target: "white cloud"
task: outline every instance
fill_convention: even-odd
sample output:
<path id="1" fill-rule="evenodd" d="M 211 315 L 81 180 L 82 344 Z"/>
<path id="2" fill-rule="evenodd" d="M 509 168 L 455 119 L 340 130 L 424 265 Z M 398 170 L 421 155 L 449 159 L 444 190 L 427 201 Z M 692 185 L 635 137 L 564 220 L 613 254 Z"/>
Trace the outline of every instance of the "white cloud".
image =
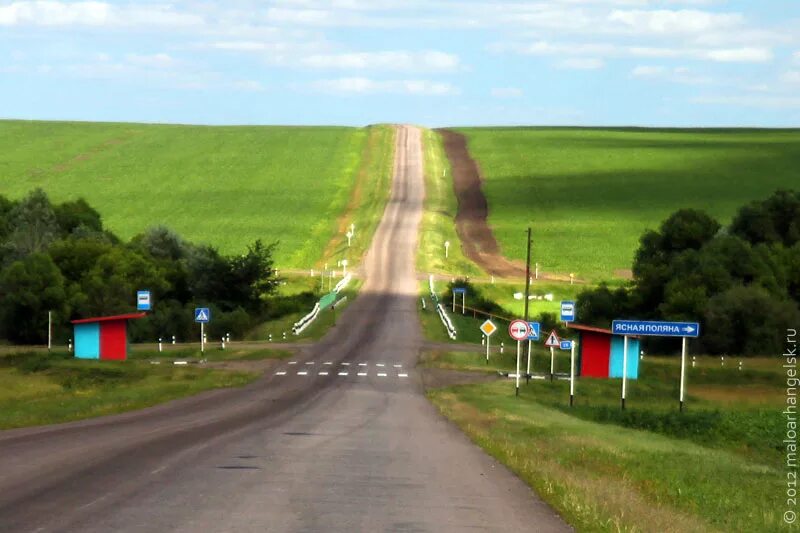
<path id="1" fill-rule="evenodd" d="M 557 67 L 564 69 L 587 70 L 594 70 L 602 68 L 605 64 L 603 60 L 595 58 L 568 58 L 558 63 Z"/>
<path id="2" fill-rule="evenodd" d="M 800 109 L 800 97 L 792 96 L 750 95 L 737 95 L 731 96 L 720 95 L 716 96 L 703 96 L 694 98 L 689 101 L 696 104 L 750 107 L 775 110 L 792 109 Z"/>
<path id="3" fill-rule="evenodd" d="M 238 90 L 248 92 L 261 92 L 265 90 L 265 86 L 261 82 L 253 80 L 239 80 L 232 83 L 232 87 Z"/>
<path id="4" fill-rule="evenodd" d="M 306 67 L 322 69 L 371 70 L 380 70 L 406 72 L 450 72 L 459 69 L 459 58 L 455 55 L 437 51 L 429 51 L 416 53 L 404 51 L 388 51 L 384 52 L 370 52 L 310 55 L 301 59 L 301 64 Z"/>
<path id="5" fill-rule="evenodd" d="M 664 81 L 683 84 L 696 85 L 710 84 L 714 81 L 710 76 L 698 74 L 686 67 L 678 67 L 670 68 L 663 66 L 657 66 L 641 65 L 634 68 L 631 72 L 631 76 L 635 78 L 658 81 Z"/>
<path id="6" fill-rule="evenodd" d="M 712 60 L 722 62 L 765 62 L 770 61 L 773 57 L 772 51 L 766 48 L 748 47 L 743 48 L 708 50 L 707 57 Z"/>
<path id="7" fill-rule="evenodd" d="M 143 67 L 162 68 L 166 68 L 173 67 L 176 62 L 171 56 L 165 53 L 159 53 L 150 55 L 130 54 L 126 55 L 126 61 L 131 64 Z M 107 56 L 104 60 L 108 60 Z"/>
<path id="8" fill-rule="evenodd" d="M 781 77 L 781 81 L 786 84 L 791 85 L 795 85 L 800 86 L 800 71 L 796 71 L 788 71 L 784 73 Z"/>
<path id="9" fill-rule="evenodd" d="M 161 26 L 182 27 L 202 24 L 202 18 L 191 13 L 178 11 L 167 5 L 155 5 L 139 7 L 133 5 L 119 6 L 104 2 L 93 1 L 71 2 L 41 0 L 39 1 L 17 1 L 5 6 L 0 6 L 0 26 L 27 26 L 60 27 L 74 26 L 101 27 L 142 26 L 148 27 Z"/>
<path id="10" fill-rule="evenodd" d="M 714 13 L 705 11 L 693 10 L 613 10 L 608 17 L 609 21 L 618 23 L 633 33 L 649 33 L 662 35 L 687 34 L 697 34 L 714 30 L 733 28 L 742 25 L 744 19 L 742 15 L 737 13 Z"/>
<path id="11" fill-rule="evenodd" d="M 793 58 L 794 62 L 800 64 L 800 51 L 796 51 L 795 53 L 794 51 Z"/>
<path id="12" fill-rule="evenodd" d="M 360 77 L 343 78 L 317 81 L 312 83 L 312 88 L 319 91 L 343 94 L 359 94 L 386 93 L 441 96 L 457 94 L 458 90 L 449 83 L 435 82 L 424 80 L 376 80 Z"/>
<path id="13" fill-rule="evenodd" d="M 498 88 L 492 88 L 490 93 L 492 97 L 497 98 L 517 98 L 522 97 L 524 93 L 522 89 L 515 87 L 502 87 Z"/>

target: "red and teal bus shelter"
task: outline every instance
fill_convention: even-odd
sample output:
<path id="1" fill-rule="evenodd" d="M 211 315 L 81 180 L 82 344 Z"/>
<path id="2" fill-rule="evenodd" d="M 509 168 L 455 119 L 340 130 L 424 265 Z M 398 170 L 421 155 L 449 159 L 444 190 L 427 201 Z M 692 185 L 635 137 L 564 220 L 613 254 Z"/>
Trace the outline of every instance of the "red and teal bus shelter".
<path id="1" fill-rule="evenodd" d="M 133 313 L 121 315 L 73 320 L 75 345 L 75 357 L 83 359 L 126 360 L 128 343 L 127 336 L 127 321 L 145 317 L 147 313 Z"/>

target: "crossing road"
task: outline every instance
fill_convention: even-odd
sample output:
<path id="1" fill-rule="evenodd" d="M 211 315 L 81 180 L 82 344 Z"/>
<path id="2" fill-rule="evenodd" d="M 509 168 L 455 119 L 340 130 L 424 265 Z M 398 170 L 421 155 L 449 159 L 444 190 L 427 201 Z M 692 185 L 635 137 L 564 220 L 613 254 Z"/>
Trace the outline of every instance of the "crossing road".
<path id="1" fill-rule="evenodd" d="M 358 298 L 351 304 L 328 335 L 294 359 L 244 389 L 215 391 L 142 411 L 49 427 L 0 432 L 0 531 L 180 532 L 347 531 L 566 531 L 570 529 L 517 478 L 484 453 L 437 413 L 425 397 L 415 365 L 422 342 L 416 311 L 417 285 L 414 263 L 424 193 L 420 132 L 416 127 L 398 127 L 395 169 L 391 197 L 364 264 L 365 283 Z"/>

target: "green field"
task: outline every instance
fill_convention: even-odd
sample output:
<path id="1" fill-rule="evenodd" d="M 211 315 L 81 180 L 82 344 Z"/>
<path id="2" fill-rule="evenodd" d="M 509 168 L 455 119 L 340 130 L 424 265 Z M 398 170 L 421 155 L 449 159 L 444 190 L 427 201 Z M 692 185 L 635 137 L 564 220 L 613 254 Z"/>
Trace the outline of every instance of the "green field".
<path id="1" fill-rule="evenodd" d="M 529 223 L 533 229 L 533 258 L 545 272 L 575 273 L 578 277 L 597 280 L 617 275 L 630 268 L 638 240 L 645 229 L 657 227 L 672 211 L 687 207 L 701 208 L 725 223 L 742 204 L 765 197 L 778 188 L 797 188 L 800 163 L 800 130 L 682 130 L 543 128 L 467 128 L 458 130 L 467 137 L 469 150 L 481 168 L 490 211 L 489 222 L 504 253 L 512 258 L 525 260 L 525 239 L 518 236 Z"/>
<path id="2" fill-rule="evenodd" d="M 629 381 L 628 408 L 624 412 L 619 409 L 620 380 L 578 379 L 574 408 L 568 406 L 568 382 L 533 381 L 521 387 L 521 395 L 515 398 L 512 379 L 429 391 L 429 396 L 444 414 L 456 422 L 473 440 L 523 478 L 578 531 L 779 531 L 791 529 L 781 519 L 785 510 L 786 472 L 782 440 L 786 422 L 780 415 L 785 394 L 785 378 L 778 358 L 746 360 L 746 370 L 719 366 L 718 358 L 701 358 L 697 367 L 688 369 L 687 410 L 681 414 L 677 408 L 678 359 L 648 357 L 642 362 L 641 379 Z M 493 355 L 487 367 L 481 353 L 435 353 L 426 355 L 423 366 L 485 371 L 514 368 L 514 355 Z M 547 367 L 546 355 L 537 349 L 535 368 L 540 371 Z M 562 354 L 556 368 L 568 372 L 568 361 Z"/>
<path id="3" fill-rule="evenodd" d="M 216 388 L 242 386 L 258 378 L 258 373 L 220 370 L 195 365 L 175 366 L 170 364 L 152 365 L 146 361 L 92 361 L 72 359 L 68 353 L 12 353 L 0 354 L 0 429 L 58 423 L 139 409 Z M 284 352 L 260 350 L 239 354 L 243 359 L 281 357 L 285 356 Z M 228 360 L 236 351 L 232 350 L 226 353 L 210 354 L 213 360 Z M 139 357 L 156 356 L 157 352 L 141 352 Z M 181 355 L 192 356 L 194 350 L 182 350 Z"/>
<path id="4" fill-rule="evenodd" d="M 366 150 L 392 155 L 391 126 L 364 128 L 326 127 L 223 127 L 98 123 L 0 121 L 0 194 L 17 199 L 40 186 L 57 202 L 83 197 L 100 212 L 108 228 L 126 239 L 154 225 L 166 225 L 190 241 L 215 245 L 226 253 L 240 253 L 252 240 L 281 241 L 275 256 L 277 266 L 306 268 L 315 264 L 340 228 L 340 219 L 346 210 L 363 161 L 370 158 L 370 170 L 386 168 L 386 156 L 365 157 Z M 377 132 L 378 142 L 370 142 L 370 136 Z"/>

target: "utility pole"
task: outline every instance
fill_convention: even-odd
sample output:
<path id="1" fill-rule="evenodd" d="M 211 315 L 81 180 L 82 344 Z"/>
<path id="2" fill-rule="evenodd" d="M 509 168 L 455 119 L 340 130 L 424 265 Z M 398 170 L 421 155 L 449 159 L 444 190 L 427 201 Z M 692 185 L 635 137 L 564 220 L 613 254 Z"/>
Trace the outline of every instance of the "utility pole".
<path id="1" fill-rule="evenodd" d="M 525 287 L 524 304 L 524 319 L 527 324 L 529 321 L 529 302 L 530 280 L 531 243 L 531 228 L 528 226 L 527 233 L 527 247 Z M 527 359 L 528 363 L 526 367 L 530 368 L 531 348 L 531 343 L 528 341 L 527 354 Z M 526 382 L 529 383 L 530 377 L 528 373 L 526 376 Z"/>

